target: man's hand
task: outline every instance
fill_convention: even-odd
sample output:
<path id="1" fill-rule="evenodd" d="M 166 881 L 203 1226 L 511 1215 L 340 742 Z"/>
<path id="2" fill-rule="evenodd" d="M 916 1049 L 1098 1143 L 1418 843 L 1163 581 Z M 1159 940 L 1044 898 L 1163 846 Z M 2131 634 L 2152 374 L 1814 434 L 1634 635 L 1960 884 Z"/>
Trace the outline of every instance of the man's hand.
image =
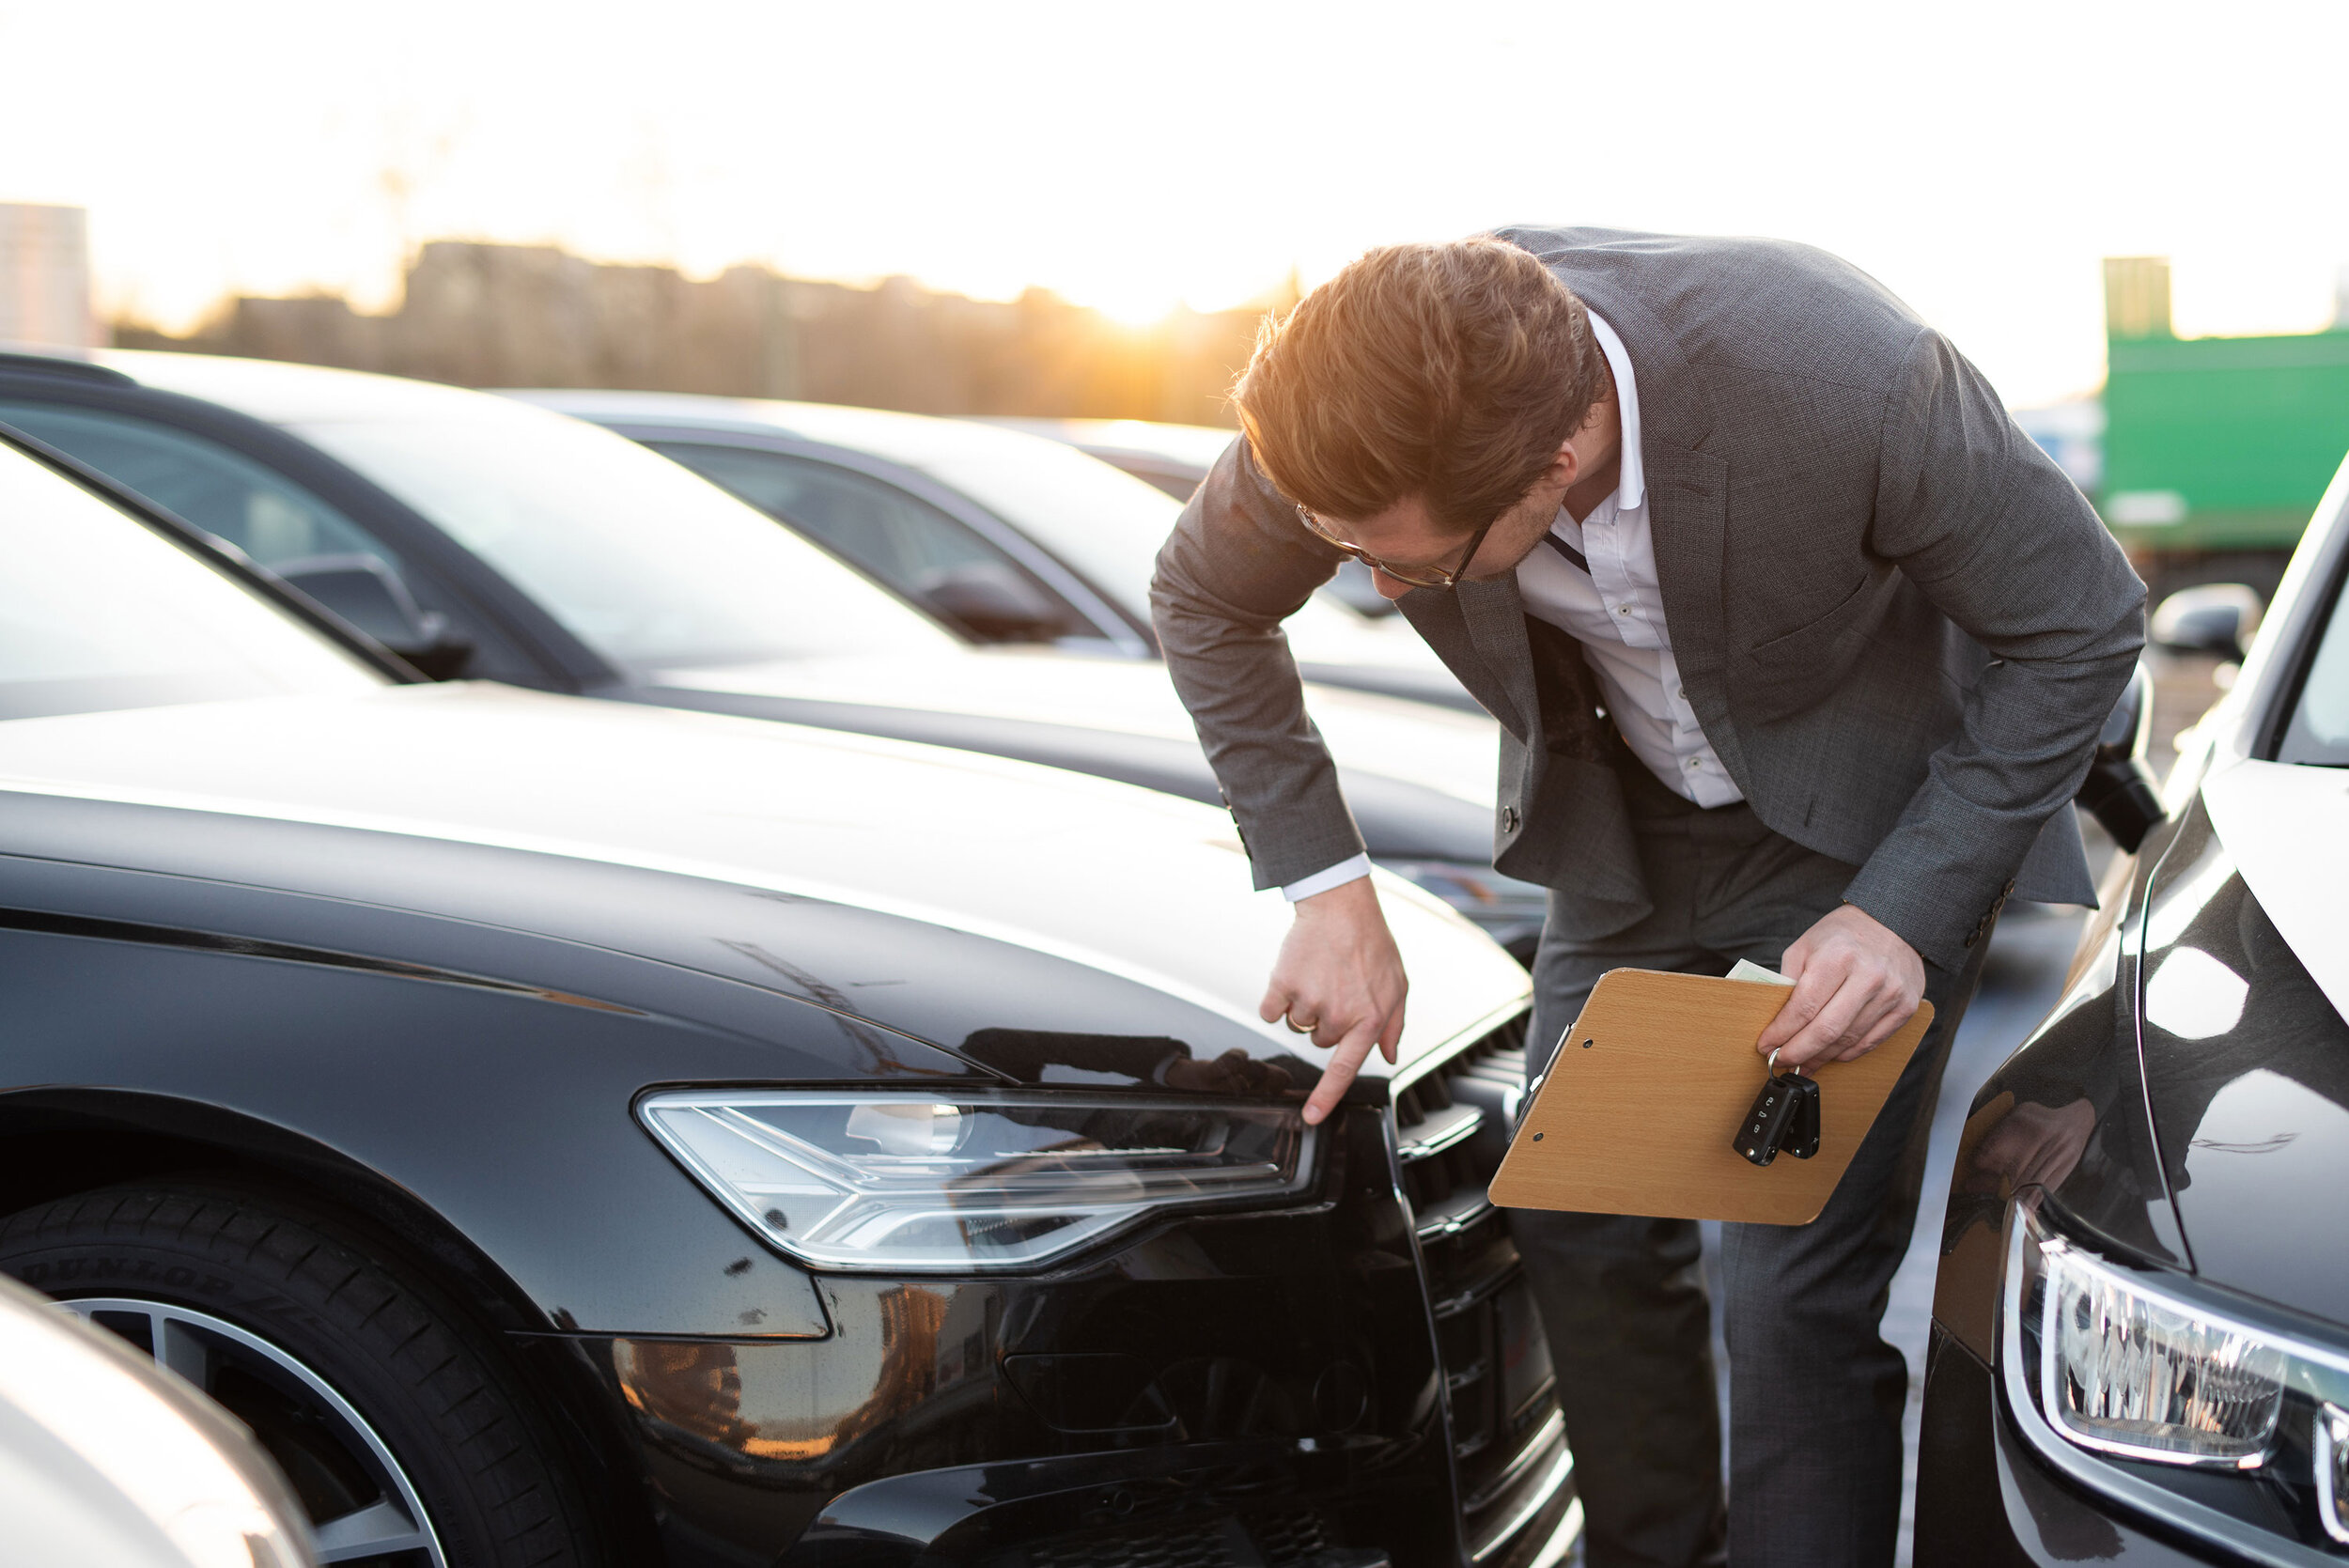
<path id="1" fill-rule="evenodd" d="M 1381 913 L 1371 878 L 1361 877 L 1299 901 L 1259 1012 L 1266 1021 L 1283 1020 L 1334 1054 L 1308 1099 L 1303 1114 L 1309 1126 L 1320 1123 L 1336 1105 L 1375 1046 L 1392 1064 L 1403 1028 L 1408 984 L 1398 951 Z"/>
<path id="2" fill-rule="evenodd" d="M 1925 986 L 1922 960 L 1902 939 L 1856 906 L 1844 905 L 1827 915 L 1786 950 L 1781 971 L 1796 983 L 1791 996 L 1759 1039 L 1756 1048 L 1766 1055 L 1779 1049 L 1781 1068 L 1857 1059 L 1895 1032 L 1915 1014 Z"/>

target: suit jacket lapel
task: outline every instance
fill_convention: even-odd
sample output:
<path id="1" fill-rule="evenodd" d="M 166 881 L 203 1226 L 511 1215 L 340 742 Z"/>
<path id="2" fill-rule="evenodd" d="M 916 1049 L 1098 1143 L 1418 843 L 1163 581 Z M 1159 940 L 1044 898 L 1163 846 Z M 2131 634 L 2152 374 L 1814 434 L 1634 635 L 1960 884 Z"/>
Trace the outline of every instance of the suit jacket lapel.
<path id="1" fill-rule="evenodd" d="M 1540 709 L 1531 648 L 1524 622 L 1525 613 L 1513 572 L 1490 580 L 1463 582 L 1453 591 L 1474 648 L 1500 681 L 1502 692 L 1519 719 L 1511 731 L 1529 745 L 1535 745 Z"/>
<path id="2" fill-rule="evenodd" d="M 1749 780 L 1729 712 L 1725 660 L 1726 629 L 1724 608 L 1726 464 L 1713 455 L 1658 442 L 1645 442 L 1650 530 L 1664 608 L 1681 683 L 1713 749 L 1742 790 Z"/>
<path id="3" fill-rule="evenodd" d="M 1517 620 L 1515 664 L 1510 663 L 1505 636 L 1497 639 L 1490 630 L 1478 631 L 1489 619 L 1481 606 L 1471 618 L 1469 606 L 1498 587 L 1505 587 L 1510 605 L 1517 604 L 1513 577 L 1497 583 L 1465 583 L 1455 591 L 1420 590 L 1406 594 L 1397 603 L 1400 611 L 1485 708 L 1522 742 L 1529 738 L 1537 708 L 1532 698 L 1531 664 L 1520 615 Z M 1523 675 L 1522 681 L 1503 677 L 1506 671 Z"/>

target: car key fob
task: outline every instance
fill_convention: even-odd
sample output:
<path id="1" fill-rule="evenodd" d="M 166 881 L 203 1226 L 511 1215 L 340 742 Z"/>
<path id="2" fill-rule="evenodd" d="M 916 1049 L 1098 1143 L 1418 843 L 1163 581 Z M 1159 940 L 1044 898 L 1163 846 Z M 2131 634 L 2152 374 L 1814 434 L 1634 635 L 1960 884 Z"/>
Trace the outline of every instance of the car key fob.
<path id="1" fill-rule="evenodd" d="M 1766 1167 L 1774 1160 L 1796 1116 L 1800 1096 L 1796 1086 L 1803 1080 L 1790 1073 L 1770 1077 L 1733 1138 L 1732 1146 L 1750 1163 Z"/>
<path id="2" fill-rule="evenodd" d="M 1820 1144 L 1821 1122 L 1821 1098 L 1819 1082 L 1814 1079 L 1795 1073 L 1779 1075 L 1774 1081 L 1786 1082 L 1790 1080 L 1795 1100 L 1794 1109 L 1781 1141 L 1780 1152 L 1799 1159 L 1809 1159 L 1817 1154 Z"/>

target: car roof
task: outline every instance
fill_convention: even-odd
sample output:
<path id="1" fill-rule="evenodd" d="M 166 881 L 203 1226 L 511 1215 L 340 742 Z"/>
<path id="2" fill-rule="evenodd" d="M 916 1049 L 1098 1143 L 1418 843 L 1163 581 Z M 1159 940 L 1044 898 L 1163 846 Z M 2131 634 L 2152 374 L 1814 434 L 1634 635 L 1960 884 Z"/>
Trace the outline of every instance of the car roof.
<path id="1" fill-rule="evenodd" d="M 469 389 L 374 373 L 285 362 L 166 351 L 103 349 L 92 356 L 99 365 L 126 374 L 142 385 L 224 405 L 273 424 L 308 423 L 344 419 L 425 418 L 459 414 L 478 418 L 485 407 L 500 407 L 502 401 Z"/>
<path id="2" fill-rule="evenodd" d="M 923 471 L 961 457 L 1027 453 L 1066 444 L 1031 433 L 966 420 L 840 405 L 688 394 L 556 389 L 500 389 L 506 396 L 600 422 L 677 426 L 793 438 L 859 451 Z"/>
<path id="3" fill-rule="evenodd" d="M 1206 474 L 1238 434 L 1237 430 L 1215 427 L 1126 419 L 1066 418 L 1062 420 L 986 415 L 976 422 L 1047 437 L 1101 457 L 1116 456 L 1156 460 Z"/>

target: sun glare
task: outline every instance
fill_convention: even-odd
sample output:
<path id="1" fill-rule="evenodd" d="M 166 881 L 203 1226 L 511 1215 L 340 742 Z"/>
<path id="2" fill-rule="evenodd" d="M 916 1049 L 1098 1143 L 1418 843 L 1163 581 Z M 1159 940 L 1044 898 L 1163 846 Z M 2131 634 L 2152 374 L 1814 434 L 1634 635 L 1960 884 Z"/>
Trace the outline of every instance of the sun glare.
<path id="1" fill-rule="evenodd" d="M 1174 313 L 1181 303 L 1178 297 L 1167 291 L 1144 287 L 1122 287 L 1113 285 L 1101 290 L 1079 293 L 1075 297 L 1077 302 L 1097 310 L 1118 324 L 1138 329 L 1156 325 Z"/>

